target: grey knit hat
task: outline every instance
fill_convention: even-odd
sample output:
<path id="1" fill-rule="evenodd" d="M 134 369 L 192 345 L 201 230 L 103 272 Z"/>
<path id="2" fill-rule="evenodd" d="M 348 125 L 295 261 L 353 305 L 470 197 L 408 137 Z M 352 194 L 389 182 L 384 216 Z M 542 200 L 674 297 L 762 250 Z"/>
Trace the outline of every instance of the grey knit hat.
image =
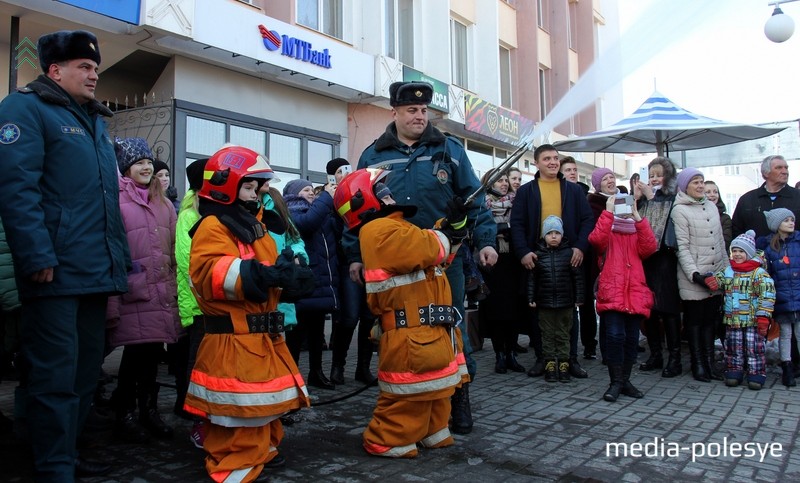
<path id="1" fill-rule="evenodd" d="M 555 231 L 563 235 L 564 232 L 562 219 L 554 215 L 550 215 L 544 220 L 542 228 L 542 236 L 547 235 L 550 231 Z"/>
<path id="2" fill-rule="evenodd" d="M 786 218 L 790 217 L 795 218 L 793 212 L 786 208 L 775 208 L 775 209 L 768 211 L 763 212 L 766 218 L 767 226 L 771 232 L 776 233 L 780 225 Z"/>
<path id="3" fill-rule="evenodd" d="M 738 248 L 744 251 L 748 255 L 748 260 L 753 258 L 756 252 L 755 239 L 755 233 L 753 230 L 749 230 L 743 234 L 738 236 L 732 241 L 730 246 L 731 250 L 734 248 Z"/>
<path id="4" fill-rule="evenodd" d="M 314 186 L 310 181 L 303 179 L 296 179 L 288 182 L 284 187 L 283 192 L 283 196 L 292 195 L 299 195 L 300 191 L 309 186 Z"/>

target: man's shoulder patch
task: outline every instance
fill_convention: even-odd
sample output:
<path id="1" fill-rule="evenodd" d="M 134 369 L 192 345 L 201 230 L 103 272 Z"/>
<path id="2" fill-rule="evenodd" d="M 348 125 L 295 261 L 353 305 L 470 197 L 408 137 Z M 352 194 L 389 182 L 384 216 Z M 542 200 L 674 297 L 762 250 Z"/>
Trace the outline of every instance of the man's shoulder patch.
<path id="1" fill-rule="evenodd" d="M 15 124 L 8 122 L 0 126 L 0 144 L 11 144 L 15 142 L 20 138 L 21 132 L 20 128 Z"/>

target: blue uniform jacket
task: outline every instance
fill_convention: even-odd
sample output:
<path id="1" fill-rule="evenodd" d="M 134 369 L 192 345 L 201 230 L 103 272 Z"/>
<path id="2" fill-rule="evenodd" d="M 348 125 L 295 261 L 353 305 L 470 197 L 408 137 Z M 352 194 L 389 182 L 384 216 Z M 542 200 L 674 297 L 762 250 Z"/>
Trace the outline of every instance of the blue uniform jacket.
<path id="1" fill-rule="evenodd" d="M 433 126 L 428 124 L 419 141 L 411 148 L 397 139 L 395 123 L 390 123 L 384 133 L 362 153 L 358 163 L 358 169 L 369 168 L 378 168 L 393 171 L 385 180 L 397 204 L 417 206 L 418 211 L 406 220 L 421 228 L 431 228 L 437 220 L 445 216 L 447 202 L 456 196 L 465 199 L 479 188 L 481 184 L 474 172 L 465 150 L 457 139 L 446 136 Z M 480 203 L 474 202 L 468 216 L 474 244 L 478 249 L 488 246 L 495 247 L 496 226 L 488 210 Z M 349 247 L 345 239 L 348 261 L 353 261 Z"/>
<path id="2" fill-rule="evenodd" d="M 14 260 L 19 291 L 22 298 L 100 293 L 119 293 L 127 291 L 127 268 L 130 264 L 130 257 L 118 201 L 118 169 L 113 145 L 101 116 L 112 116 L 111 112 L 95 100 L 80 107 L 72 97 L 46 76 L 41 76 L 33 82 L 6 97 L 0 104 L 0 201 L 0 212 Z M 33 283 L 30 275 L 49 267 L 55 267 L 52 283 Z"/>

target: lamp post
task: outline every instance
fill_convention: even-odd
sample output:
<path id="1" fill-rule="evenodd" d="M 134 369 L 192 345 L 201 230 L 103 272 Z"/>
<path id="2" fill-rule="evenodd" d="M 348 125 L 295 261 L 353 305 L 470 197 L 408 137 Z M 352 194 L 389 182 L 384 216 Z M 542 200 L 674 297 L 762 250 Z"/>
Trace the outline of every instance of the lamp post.
<path id="1" fill-rule="evenodd" d="M 775 7 L 771 17 L 766 21 L 764 28 L 764 32 L 767 38 L 772 41 L 778 43 L 786 41 L 793 35 L 794 29 L 794 22 L 792 18 L 782 12 L 779 4 L 793 2 L 799 0 L 772 0 L 767 5 L 774 5 Z"/>

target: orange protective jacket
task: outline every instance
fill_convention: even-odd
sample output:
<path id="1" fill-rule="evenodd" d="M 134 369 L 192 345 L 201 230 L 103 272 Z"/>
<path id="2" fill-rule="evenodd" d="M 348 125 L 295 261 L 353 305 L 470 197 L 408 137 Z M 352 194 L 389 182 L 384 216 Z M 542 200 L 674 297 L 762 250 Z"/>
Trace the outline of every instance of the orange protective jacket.
<path id="1" fill-rule="evenodd" d="M 461 347 L 460 333 L 457 328 L 444 325 L 419 325 L 420 309 L 427 315 L 429 306 L 452 306 L 451 290 L 441 266 L 450 257 L 450 242 L 440 231 L 419 228 L 404 220 L 400 211 L 366 223 L 361 229 L 359 237 L 364 268 L 368 303 L 372 312 L 381 317 L 380 355 L 378 376 L 381 392 L 414 400 L 433 400 L 449 396 L 458 385 L 469 380 Z M 409 316 L 406 326 L 397 329 L 396 311 L 402 311 Z"/>
<path id="2" fill-rule="evenodd" d="M 233 326 L 233 334 L 206 334 L 200 345 L 186 400 L 186 410 L 206 417 L 210 415 L 226 417 L 231 426 L 236 426 L 236 418 L 270 418 L 288 411 L 309 405 L 308 393 L 304 382 L 286 346 L 283 335 L 249 332 L 245 316 L 249 313 L 263 313 L 276 310 L 280 289 L 273 287 L 268 288 L 268 301 L 261 303 L 246 299 L 240 269 L 244 261 L 253 259 L 267 265 L 273 264 L 277 258 L 275 243 L 270 236 L 263 236 L 250 245 L 243 244 L 213 215 L 203 219 L 192 240 L 189 273 L 199 307 L 206 316 L 230 316 Z"/>

